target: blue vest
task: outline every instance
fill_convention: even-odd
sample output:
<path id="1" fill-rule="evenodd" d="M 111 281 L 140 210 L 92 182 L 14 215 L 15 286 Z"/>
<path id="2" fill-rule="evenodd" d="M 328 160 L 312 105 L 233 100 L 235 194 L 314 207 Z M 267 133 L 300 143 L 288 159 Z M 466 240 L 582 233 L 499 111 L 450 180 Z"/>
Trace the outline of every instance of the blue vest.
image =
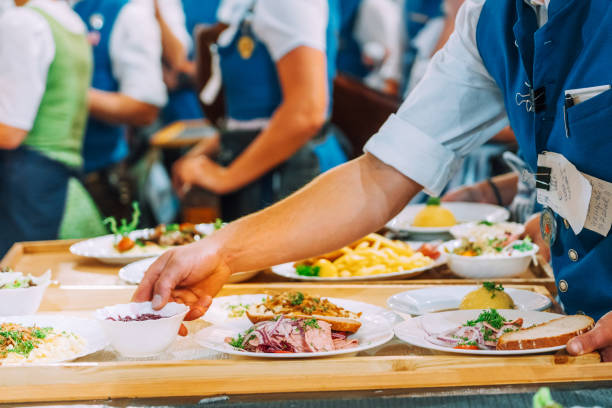
<path id="1" fill-rule="evenodd" d="M 369 74 L 370 70 L 362 61 L 362 54 L 360 45 L 355 39 L 353 34 L 354 28 L 358 13 L 362 0 L 341 0 L 340 5 L 340 23 L 339 42 L 337 60 L 337 66 L 338 72 L 344 73 L 359 78 L 363 78 Z"/>
<path id="2" fill-rule="evenodd" d="M 112 72 L 112 63 L 109 51 L 109 46 L 112 29 L 119 13 L 129 0 L 81 0 L 73 8 L 85 23 L 89 32 L 99 36 L 99 42 L 93 46 L 94 68 L 92 83 L 92 87 L 104 91 L 115 92 L 119 91 L 119 85 Z M 84 163 L 84 169 L 86 173 L 103 169 L 122 160 L 128 153 L 128 146 L 125 134 L 125 126 L 114 125 L 90 117 L 87 125 L 83 149 Z"/>
<path id="3" fill-rule="evenodd" d="M 405 28 L 407 36 L 412 41 L 425 26 L 429 20 L 443 15 L 442 10 L 442 0 L 405 0 L 403 13 L 404 13 Z"/>
<path id="4" fill-rule="evenodd" d="M 564 122 L 564 90 L 584 88 L 612 83 L 612 2 L 608 0 L 551 0 L 548 11 L 549 21 L 539 29 L 533 9 L 522 0 L 489 0 L 485 3 L 477 28 L 477 45 L 485 65 L 502 91 L 509 119 L 524 157 L 532 170 L 536 169 L 538 152 L 547 151 L 561 153 L 582 172 L 607 181 L 612 181 L 612 167 L 608 161 L 612 153 L 612 89 L 566 110 L 570 136 L 566 137 Z M 557 214 L 557 238 L 551 249 L 552 263 L 562 302 L 568 313 L 583 312 L 597 319 L 612 309 L 612 236 L 605 237 L 585 229 L 576 236 Z M 527 94 L 530 86 L 538 96 L 534 112 L 528 112 L 523 104 L 517 105 L 517 94 Z M 571 261 L 567 252 L 574 249 L 579 258 Z"/>
<path id="5" fill-rule="evenodd" d="M 162 121 L 167 124 L 180 120 L 198 119 L 203 117 L 203 113 L 195 90 L 191 89 L 177 89 L 169 92 L 167 105 L 162 110 L 161 115 Z M 220 0 L 182 0 L 182 5 L 186 20 L 186 30 L 191 35 L 194 40 L 194 50 L 195 48 L 195 38 L 193 38 L 195 27 L 199 24 L 214 24 L 216 21 L 216 13 Z M 188 57 L 193 60 L 193 49 Z"/>
<path id="6" fill-rule="evenodd" d="M 247 120 L 259 118 L 269 118 L 281 103 L 282 97 L 276 66 L 265 45 L 255 37 L 252 29 L 244 21 L 229 46 L 219 47 L 220 63 L 222 73 L 227 116 L 239 120 Z M 329 106 L 331 106 L 331 98 L 332 82 L 335 75 L 335 61 L 337 50 L 337 39 L 339 24 L 338 0 L 328 0 L 329 6 L 329 19 L 327 27 L 327 71 L 330 96 Z M 249 35 L 255 42 L 255 47 L 250 58 L 244 60 L 238 52 L 237 44 L 243 33 Z"/>

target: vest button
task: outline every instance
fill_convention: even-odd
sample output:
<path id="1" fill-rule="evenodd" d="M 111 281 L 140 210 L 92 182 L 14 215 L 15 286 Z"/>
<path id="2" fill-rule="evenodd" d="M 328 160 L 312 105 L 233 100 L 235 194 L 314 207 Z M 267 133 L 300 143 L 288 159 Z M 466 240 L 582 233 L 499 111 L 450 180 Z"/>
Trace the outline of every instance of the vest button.
<path id="1" fill-rule="evenodd" d="M 558 286 L 560 291 L 564 293 L 567 292 L 568 288 L 568 283 L 564 280 L 560 280 Z"/>
<path id="2" fill-rule="evenodd" d="M 570 226 L 569 222 L 565 219 L 563 219 L 563 222 L 566 229 L 569 229 L 570 227 Z"/>
<path id="3" fill-rule="evenodd" d="M 568 256 L 569 258 L 572 262 L 576 262 L 578 259 L 578 254 L 576 250 L 572 249 L 571 248 L 568 252 Z"/>

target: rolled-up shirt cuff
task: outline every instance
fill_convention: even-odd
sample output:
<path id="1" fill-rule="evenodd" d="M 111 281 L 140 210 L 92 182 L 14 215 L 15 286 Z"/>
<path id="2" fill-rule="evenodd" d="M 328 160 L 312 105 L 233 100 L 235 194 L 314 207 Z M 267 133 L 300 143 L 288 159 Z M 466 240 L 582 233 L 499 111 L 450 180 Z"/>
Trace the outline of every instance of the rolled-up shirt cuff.
<path id="1" fill-rule="evenodd" d="M 461 161 L 454 152 L 445 147 L 436 140 L 400 118 L 393 113 L 375 135 L 364 145 L 364 151 L 373 155 L 386 164 L 393 167 L 407 177 L 422 185 L 428 194 L 435 196 L 439 195 L 460 165 Z"/>

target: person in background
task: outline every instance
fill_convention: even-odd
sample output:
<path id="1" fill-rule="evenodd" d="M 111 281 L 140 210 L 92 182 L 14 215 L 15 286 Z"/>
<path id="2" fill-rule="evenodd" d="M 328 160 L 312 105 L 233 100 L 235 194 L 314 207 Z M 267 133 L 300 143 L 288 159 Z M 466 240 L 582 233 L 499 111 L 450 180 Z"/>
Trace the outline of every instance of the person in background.
<path id="1" fill-rule="evenodd" d="M 193 184 L 222 195 L 222 215 L 224 220 L 232 220 L 260 209 L 295 191 L 320 173 L 346 160 L 346 156 L 337 139 L 326 123 L 330 113 L 332 81 L 335 71 L 338 6 L 336 0 L 287 0 L 280 2 L 272 0 L 226 0 L 221 3 L 217 15 L 219 21 L 229 25 L 220 37 L 217 44 L 226 106 L 226 127 L 221 135 L 218 164 L 204 155 L 187 155 L 174 165 L 174 178 L 178 192 Z"/>
<path id="2" fill-rule="evenodd" d="M 370 87 L 392 95 L 398 95 L 401 81 L 401 69 L 403 40 L 402 31 L 401 6 L 394 0 L 345 0 L 340 2 L 341 22 L 337 66 L 339 72 L 352 76 L 361 80 Z"/>
<path id="3" fill-rule="evenodd" d="M 0 193 L 0 254 L 4 254 L 14 242 L 23 241 L 89 237 L 102 234 L 104 230 L 99 212 L 78 179 L 83 162 L 81 154 L 83 134 L 87 116 L 87 94 L 92 72 L 91 49 L 87 41 L 86 30 L 80 19 L 64 1 L 47 0 L 17 1 L 20 7 L 10 8 L 0 16 Z"/>
<path id="4" fill-rule="evenodd" d="M 541 233 L 551 249 L 551 259 L 561 302 L 567 314 L 584 313 L 598 320 L 593 330 L 569 340 L 566 351 L 575 356 L 599 350 L 603 361 L 612 361 L 612 233 L 612 208 L 599 213 L 612 189 L 612 168 L 608 162 L 612 149 L 609 129 L 612 124 L 612 90 L 610 84 L 610 67 L 612 63 L 612 24 L 612 3 L 608 0 L 467 0 L 458 13 L 456 28 L 446 45 L 432 58 L 427 74 L 398 110 L 365 145 L 365 155 L 326 173 L 295 194 L 270 208 L 236 221 L 196 243 L 165 252 L 146 272 L 134 298 L 137 302 L 152 299 L 155 310 L 161 308 L 171 298 L 192 306 L 188 318 L 198 318 L 208 309 L 213 297 L 234 272 L 253 270 L 329 252 L 382 227 L 421 189 L 438 196 L 461 162 L 461 158 L 511 123 L 524 159 L 536 180 L 538 203 L 549 206 L 543 211 Z M 562 174 L 580 181 L 561 186 L 553 182 L 552 175 L 562 182 Z M 571 196 L 560 194 L 565 187 L 572 192 Z"/>
<path id="5" fill-rule="evenodd" d="M 128 153 L 127 126 L 143 126 L 151 123 L 156 119 L 160 107 L 165 105 L 167 98 L 161 70 L 161 60 L 162 50 L 159 24 L 155 19 L 153 5 L 148 6 L 139 1 L 117 0 L 78 0 L 73 3 L 73 7 L 86 25 L 93 48 L 94 70 L 89 97 L 90 118 L 87 124 L 83 154 L 84 158 L 85 184 L 104 214 L 127 218 L 131 214 L 132 188 L 125 161 Z"/>

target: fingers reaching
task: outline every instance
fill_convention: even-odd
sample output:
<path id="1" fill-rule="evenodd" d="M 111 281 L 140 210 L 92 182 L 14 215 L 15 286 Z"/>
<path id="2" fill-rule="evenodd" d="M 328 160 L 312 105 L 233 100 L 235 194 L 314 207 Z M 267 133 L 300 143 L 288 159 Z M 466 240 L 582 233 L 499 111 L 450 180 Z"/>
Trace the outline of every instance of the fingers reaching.
<path id="1" fill-rule="evenodd" d="M 137 302 L 145 302 L 151 300 L 153 296 L 153 289 L 156 282 L 164 269 L 169 258 L 169 254 L 165 253 L 156 260 L 147 270 L 141 282 L 132 297 L 132 301 Z"/>

